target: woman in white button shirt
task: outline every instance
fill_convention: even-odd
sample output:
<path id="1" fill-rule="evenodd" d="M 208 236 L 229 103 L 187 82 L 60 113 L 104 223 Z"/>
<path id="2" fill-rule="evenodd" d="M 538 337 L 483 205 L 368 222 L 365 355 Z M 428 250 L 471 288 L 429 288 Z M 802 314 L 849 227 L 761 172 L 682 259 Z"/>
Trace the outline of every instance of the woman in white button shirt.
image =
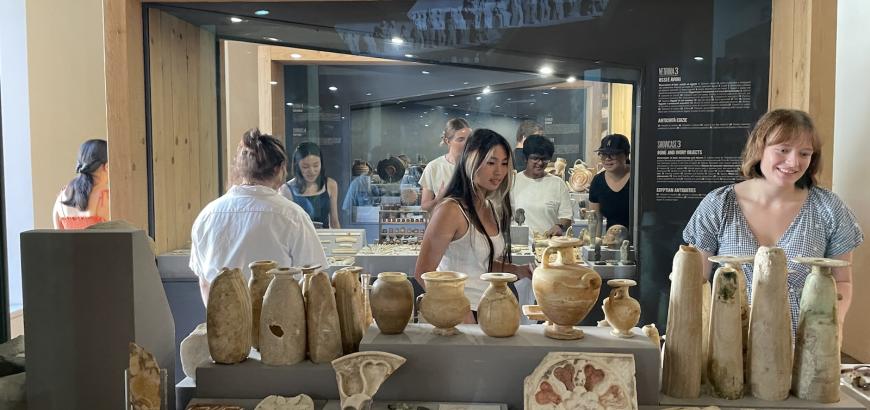
<path id="1" fill-rule="evenodd" d="M 441 144 L 448 147 L 448 153 L 428 163 L 423 172 L 419 182 L 422 188 L 421 201 L 421 208 L 426 211 L 431 211 L 441 198 L 455 171 L 456 165 L 462 154 L 467 140 L 472 131 L 468 122 L 462 118 L 452 118 L 446 124 L 442 136 Z"/>
<path id="2" fill-rule="evenodd" d="M 189 266 L 199 279 L 203 302 L 207 303 L 210 284 L 216 277 L 221 267 L 241 268 L 246 281 L 250 278 L 249 263 L 260 260 L 275 260 L 279 266 L 286 267 L 317 264 L 327 267 L 327 261 L 311 220 L 300 206 L 278 194 L 277 189 L 283 182 L 286 176 L 287 155 L 281 142 L 270 135 L 262 134 L 256 128 L 246 132 L 239 143 L 234 165 L 234 169 L 237 185 L 233 185 L 224 195 L 208 204 L 196 218 L 191 231 L 192 246 Z"/>

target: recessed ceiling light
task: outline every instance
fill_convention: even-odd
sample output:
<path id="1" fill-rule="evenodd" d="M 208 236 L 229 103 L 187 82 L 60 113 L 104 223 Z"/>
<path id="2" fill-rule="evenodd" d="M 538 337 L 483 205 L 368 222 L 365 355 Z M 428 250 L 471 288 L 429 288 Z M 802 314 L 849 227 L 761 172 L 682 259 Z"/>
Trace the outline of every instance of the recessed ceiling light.
<path id="1" fill-rule="evenodd" d="M 276 85 L 279 83 L 276 81 L 270 81 L 270 84 L 272 85 Z"/>
<path id="2" fill-rule="evenodd" d="M 700 56 L 696 56 L 692 58 L 696 61 L 703 61 L 704 59 L 704 57 Z"/>
<path id="3" fill-rule="evenodd" d="M 548 95 L 549 93 L 545 91 L 546 92 L 542 92 L 543 95 Z"/>
<path id="4" fill-rule="evenodd" d="M 408 58 L 412 58 L 415 56 L 411 54 L 404 54 L 404 57 Z"/>
<path id="5" fill-rule="evenodd" d="M 291 58 L 296 59 L 301 59 L 302 57 L 302 55 L 298 53 L 291 53 L 290 56 Z"/>
<path id="6" fill-rule="evenodd" d="M 274 42 L 278 42 L 279 40 L 279 39 L 272 37 L 262 37 L 266 40 Z"/>
<path id="7" fill-rule="evenodd" d="M 286 103 L 287 106 L 293 106 L 293 103 L 291 102 Z"/>
<path id="8" fill-rule="evenodd" d="M 254 14 L 258 16 L 264 16 L 269 14 L 270 13 L 269 10 L 264 9 L 260 9 L 255 11 Z"/>
<path id="9" fill-rule="evenodd" d="M 499 105 L 495 105 L 495 108 L 501 108 L 501 106 Z"/>
<path id="10" fill-rule="evenodd" d="M 330 86 L 329 85 L 328 90 L 334 92 L 338 90 L 338 88 L 334 86 Z"/>
<path id="11" fill-rule="evenodd" d="M 576 81 L 576 77 L 574 76 L 569 76 L 566 80 L 566 82 L 571 83 L 575 82 Z"/>
<path id="12" fill-rule="evenodd" d="M 491 93 L 492 90 L 491 89 L 489 86 L 487 86 L 483 88 L 482 91 L 483 94 L 487 94 Z"/>
<path id="13" fill-rule="evenodd" d="M 449 94 L 449 97 L 453 97 L 456 95 L 454 94 Z"/>
<path id="14" fill-rule="evenodd" d="M 480 96 L 475 97 L 476 100 L 480 100 L 483 98 Z"/>
<path id="15" fill-rule="evenodd" d="M 465 116 L 469 116 L 470 114 L 469 113 L 465 113 Z"/>
<path id="16" fill-rule="evenodd" d="M 404 43 L 404 41 L 401 37 L 395 36 L 397 37 L 392 37 L 391 41 L 393 44 L 400 45 Z"/>
<path id="17" fill-rule="evenodd" d="M 510 97 L 505 100 L 507 101 L 511 101 L 512 100 Z"/>
<path id="18" fill-rule="evenodd" d="M 430 124 L 426 124 L 423 126 L 428 127 L 430 126 Z"/>
<path id="19" fill-rule="evenodd" d="M 534 102 L 530 102 L 530 105 L 534 105 L 535 103 Z"/>
<path id="20" fill-rule="evenodd" d="M 238 17 L 230 17 L 230 21 L 233 23 L 239 23 L 243 21 L 243 19 Z"/>
<path id="21" fill-rule="evenodd" d="M 550 66 L 541 66 L 543 67 L 539 68 L 539 73 L 545 76 L 550 75 L 554 73 L 554 69 Z"/>
<path id="22" fill-rule="evenodd" d="M 341 119 L 343 120 L 346 118 L 343 116 L 341 116 Z"/>
<path id="23" fill-rule="evenodd" d="M 365 93 L 366 96 L 370 96 L 373 94 L 370 92 Z"/>
<path id="24" fill-rule="evenodd" d="M 337 105 L 332 106 L 336 109 L 339 109 L 340 107 L 340 106 L 336 104 Z"/>
<path id="25" fill-rule="evenodd" d="M 463 85 L 467 85 L 470 83 L 466 81 L 467 82 L 463 82 Z"/>
<path id="26" fill-rule="evenodd" d="M 557 88 L 556 86 L 549 87 L 551 88 L 549 89 L 553 90 Z"/>
<path id="27" fill-rule="evenodd" d="M 421 73 L 425 75 L 431 74 L 430 73 L 430 72 L 425 70 L 421 71 Z"/>

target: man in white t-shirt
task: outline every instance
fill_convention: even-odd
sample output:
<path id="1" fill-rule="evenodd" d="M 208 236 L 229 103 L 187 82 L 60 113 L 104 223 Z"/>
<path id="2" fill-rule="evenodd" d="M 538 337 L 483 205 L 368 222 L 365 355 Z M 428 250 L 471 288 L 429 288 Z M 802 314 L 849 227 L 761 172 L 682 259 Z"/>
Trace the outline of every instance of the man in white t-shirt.
<path id="1" fill-rule="evenodd" d="M 517 173 L 511 194 L 514 212 L 521 207 L 525 212 L 525 221 L 531 231 L 548 236 L 562 235 L 572 223 L 572 212 L 568 189 L 566 183 L 560 178 L 546 172 L 546 165 L 553 155 L 554 151 L 554 144 L 545 137 L 535 135 L 527 138 L 524 143 L 523 149 L 526 159 L 526 166 L 524 171 Z"/>
<path id="2" fill-rule="evenodd" d="M 461 118 L 455 118 L 448 121 L 442 135 L 442 143 L 448 146 L 448 153 L 430 161 L 425 168 L 420 179 L 420 185 L 422 189 L 421 202 L 421 208 L 426 211 L 431 211 L 442 197 L 444 190 L 450 182 L 455 171 L 456 164 L 459 160 L 464 149 L 467 140 L 472 131 L 467 121 Z"/>

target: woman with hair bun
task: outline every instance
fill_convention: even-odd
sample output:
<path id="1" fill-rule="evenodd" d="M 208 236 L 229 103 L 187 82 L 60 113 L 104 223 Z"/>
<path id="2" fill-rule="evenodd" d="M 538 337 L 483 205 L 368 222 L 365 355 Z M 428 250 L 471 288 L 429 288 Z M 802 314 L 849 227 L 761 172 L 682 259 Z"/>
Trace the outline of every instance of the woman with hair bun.
<path id="1" fill-rule="evenodd" d="M 206 205 L 195 220 L 191 232 L 192 247 L 189 266 L 199 279 L 203 302 L 207 303 L 210 284 L 222 267 L 241 268 L 246 282 L 250 277 L 249 262 L 261 260 L 275 260 L 279 266 L 328 265 L 325 255 L 310 219 L 302 208 L 280 195 L 276 189 L 285 181 L 287 156 L 281 141 L 269 135 L 260 133 L 258 129 L 251 129 L 244 134 L 239 144 L 234 162 L 235 180 L 239 183 L 229 188 L 226 194 Z"/>
<path id="2" fill-rule="evenodd" d="M 77 163 L 75 169 L 76 175 L 60 193 L 57 198 L 53 210 L 54 229 L 84 229 L 91 225 L 109 220 L 109 181 L 107 163 L 108 158 L 106 141 L 101 139 L 92 139 L 86 141 L 80 146 Z"/>

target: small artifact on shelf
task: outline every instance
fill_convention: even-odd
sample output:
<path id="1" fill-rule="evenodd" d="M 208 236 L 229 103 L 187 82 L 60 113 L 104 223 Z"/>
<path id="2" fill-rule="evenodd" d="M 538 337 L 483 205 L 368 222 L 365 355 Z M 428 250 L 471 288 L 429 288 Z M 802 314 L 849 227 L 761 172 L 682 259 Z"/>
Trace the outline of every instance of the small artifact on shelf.
<path id="1" fill-rule="evenodd" d="M 700 394 L 703 361 L 702 350 L 702 281 L 702 255 L 696 248 L 690 245 L 681 245 L 673 260 L 671 279 L 670 301 L 668 307 L 667 340 L 664 346 L 662 381 L 662 393 L 677 398 L 697 398 Z"/>
<path id="2" fill-rule="evenodd" d="M 207 316 L 207 337 L 210 355 L 216 363 L 225 364 L 235 364 L 247 359 L 251 346 L 251 330 L 252 324 L 250 295 L 241 273 L 240 269 L 223 268 L 210 286 L 206 312 Z"/>
<path id="3" fill-rule="evenodd" d="M 601 242 L 605 246 L 609 248 L 614 248 L 621 245 L 624 240 L 628 239 L 628 230 L 625 226 L 621 225 L 613 225 L 607 229 L 607 231 Z"/>
<path id="4" fill-rule="evenodd" d="M 266 290 L 263 301 L 261 320 L 258 324 L 259 330 L 261 362 L 268 365 L 290 365 L 303 361 L 305 357 L 307 342 L 305 308 L 301 288 L 293 276 L 301 271 L 296 268 L 277 268 L 269 271 L 274 277 Z"/>
<path id="5" fill-rule="evenodd" d="M 184 374 L 192 379 L 196 380 L 196 369 L 201 366 L 211 363 L 212 359 L 209 353 L 207 335 L 207 328 L 206 323 L 201 323 L 186 337 L 180 343 L 179 351 L 182 367 Z"/>
<path id="6" fill-rule="evenodd" d="M 342 349 L 345 355 L 359 350 L 359 344 L 364 332 L 364 316 L 362 296 L 362 288 L 360 280 L 361 267 L 347 267 L 334 272 L 332 283 L 335 290 L 335 296 L 341 332 Z"/>
<path id="7" fill-rule="evenodd" d="M 593 255 L 591 259 L 591 261 L 595 261 L 597 262 L 602 260 L 601 249 L 601 238 L 595 238 L 594 241 L 594 248 Z"/>
<path id="8" fill-rule="evenodd" d="M 754 259 L 754 255 L 743 256 L 723 255 L 707 257 L 712 262 L 734 269 L 737 276 L 739 301 L 740 307 L 742 335 L 742 352 L 744 364 L 744 380 L 746 380 L 747 368 L 746 370 L 748 343 L 749 315 L 750 312 L 747 291 L 747 284 L 746 277 L 741 265 L 746 264 L 753 263 Z"/>
<path id="9" fill-rule="evenodd" d="M 733 400 L 743 397 L 744 384 L 742 341 L 742 332 L 734 331 L 740 327 L 740 304 L 738 276 L 735 270 L 729 267 L 721 267 L 716 270 L 714 277 L 708 341 L 710 358 L 707 364 L 707 372 L 710 385 L 714 396 Z"/>
<path id="10" fill-rule="evenodd" d="M 454 327 L 461 323 L 470 313 L 470 303 L 464 292 L 464 288 L 468 275 L 463 273 L 446 271 L 442 272 L 423 272 L 422 277 L 426 286 L 426 292 L 418 297 L 418 303 L 421 313 L 427 322 L 435 326 L 433 331 L 436 335 L 445 336 L 455 335 L 461 333 Z"/>
<path id="11" fill-rule="evenodd" d="M 636 264 L 630 259 L 629 254 L 630 243 L 627 239 L 622 241 L 622 245 L 620 247 L 620 259 L 618 263 L 620 265 L 626 266 L 627 265 L 632 265 Z"/>
<path id="12" fill-rule="evenodd" d="M 544 314 L 552 324 L 545 326 L 545 336 L 556 339 L 571 340 L 583 338 L 583 331 L 573 326 L 580 322 L 596 304 L 601 286 L 601 278 L 595 271 L 577 262 L 575 249 L 580 246 L 577 238 L 553 237 L 542 255 L 542 264 L 535 269 L 532 280 L 533 292 Z M 555 263 L 550 262 L 551 253 L 557 253 L 558 257 Z"/>
<path id="13" fill-rule="evenodd" d="M 272 395 L 267 397 L 258 403 L 254 410 L 314 410 L 315 408 L 313 399 L 304 393 L 293 397 L 285 397 L 276 395 Z"/>
<path id="14" fill-rule="evenodd" d="M 568 169 L 569 175 L 569 188 L 574 192 L 583 192 L 587 191 L 595 174 L 581 159 L 576 159 L 573 168 Z"/>
<path id="15" fill-rule="evenodd" d="M 482 330 L 486 335 L 493 337 L 510 337 L 516 333 L 520 324 L 520 308 L 516 297 L 508 287 L 508 283 L 516 281 L 518 276 L 510 273 L 486 273 L 481 275 L 481 279 L 490 283 L 488 287 L 484 292 L 479 302 L 477 319 Z"/>
<path id="16" fill-rule="evenodd" d="M 595 239 L 601 236 L 602 227 L 602 223 L 601 214 L 596 210 L 590 210 L 592 209 L 586 211 L 586 217 L 588 221 L 588 226 L 591 242 L 594 243 Z"/>
<path id="17" fill-rule="evenodd" d="M 634 355 L 627 354 L 569 352 L 552 352 L 547 354 L 531 374 L 524 379 L 524 410 L 554 409 L 638 409 L 637 398 Z"/>
<path id="18" fill-rule="evenodd" d="M 310 280 L 313 274 L 317 272 L 322 266 L 318 264 L 313 265 L 304 265 L 300 268 L 302 272 L 302 277 L 300 281 L 301 290 L 306 304 L 306 308 L 307 310 L 308 296 L 308 291 L 310 284 Z"/>
<path id="19" fill-rule="evenodd" d="M 210 404 L 190 404 L 185 410 L 247 410 L 243 407 L 231 405 Z"/>
<path id="20" fill-rule="evenodd" d="M 548 318 L 544 314 L 542 309 L 540 305 L 523 305 L 522 310 L 523 314 L 530 320 L 535 321 L 548 321 Z"/>
<path id="21" fill-rule="evenodd" d="M 792 363 L 792 326 L 788 296 L 786 255 L 783 249 L 775 247 L 762 247 L 758 249 L 754 261 L 752 295 L 750 319 L 748 355 L 749 381 L 751 394 L 755 397 L 764 400 L 785 400 L 788 396 L 791 385 Z"/>
<path id="22" fill-rule="evenodd" d="M 603 308 L 605 319 L 613 329 L 610 334 L 623 338 L 630 338 L 635 336 L 631 330 L 638 322 L 641 311 L 639 302 L 630 296 L 629 292 L 629 288 L 637 285 L 636 281 L 628 279 L 611 279 L 606 283 L 612 288 L 609 297 L 605 298 L 603 302 Z"/>
<path id="23" fill-rule="evenodd" d="M 406 359 L 400 356 L 391 353 L 375 351 L 368 351 L 350 354 L 334 360 L 331 363 L 335 371 L 341 403 L 341 409 L 346 410 L 359 410 L 371 408 L 373 397 L 386 379 L 405 363 Z"/>
<path id="24" fill-rule="evenodd" d="M 409 322 L 413 313 L 414 297 L 413 287 L 404 272 L 381 272 L 374 283 L 371 294 L 371 312 L 374 318 L 375 323 L 382 334 L 401 334 Z"/>
<path id="25" fill-rule="evenodd" d="M 523 224 L 525 220 L 525 210 L 522 208 L 518 208 L 514 211 L 513 218 L 515 222 L 516 222 L 518 226 L 523 226 Z"/>
<path id="26" fill-rule="evenodd" d="M 268 271 L 277 268 L 277 262 L 270 260 L 261 260 L 248 264 L 252 274 L 248 284 L 249 288 L 252 307 L 252 348 L 259 350 L 260 318 L 264 294 L 272 279 L 273 275 Z"/>
<path id="27" fill-rule="evenodd" d="M 129 395 L 129 405 L 131 410 L 161 410 L 161 378 L 159 365 L 153 355 L 140 346 L 130 341 L 129 346 L 129 366 L 127 370 Z"/>
<path id="28" fill-rule="evenodd" d="M 651 323 L 642 327 L 642 331 L 659 350 L 661 350 L 661 337 L 659 332 L 655 324 Z"/>
<path id="29" fill-rule="evenodd" d="M 311 275 L 306 304 L 306 315 L 309 357 L 313 363 L 327 363 L 342 355 L 342 346 L 341 333 L 337 309 L 333 290 L 328 275 L 322 271 Z"/>
<path id="30" fill-rule="evenodd" d="M 839 401 L 840 368 L 840 351 L 837 307 L 838 295 L 835 281 L 832 275 L 832 268 L 839 268 L 849 266 L 849 262 L 835 259 L 802 257 L 794 259 L 794 262 L 812 266 L 811 271 L 805 282 L 800 303 L 799 318 L 795 341 L 792 393 L 799 398 L 821 403 L 833 403 Z"/>

